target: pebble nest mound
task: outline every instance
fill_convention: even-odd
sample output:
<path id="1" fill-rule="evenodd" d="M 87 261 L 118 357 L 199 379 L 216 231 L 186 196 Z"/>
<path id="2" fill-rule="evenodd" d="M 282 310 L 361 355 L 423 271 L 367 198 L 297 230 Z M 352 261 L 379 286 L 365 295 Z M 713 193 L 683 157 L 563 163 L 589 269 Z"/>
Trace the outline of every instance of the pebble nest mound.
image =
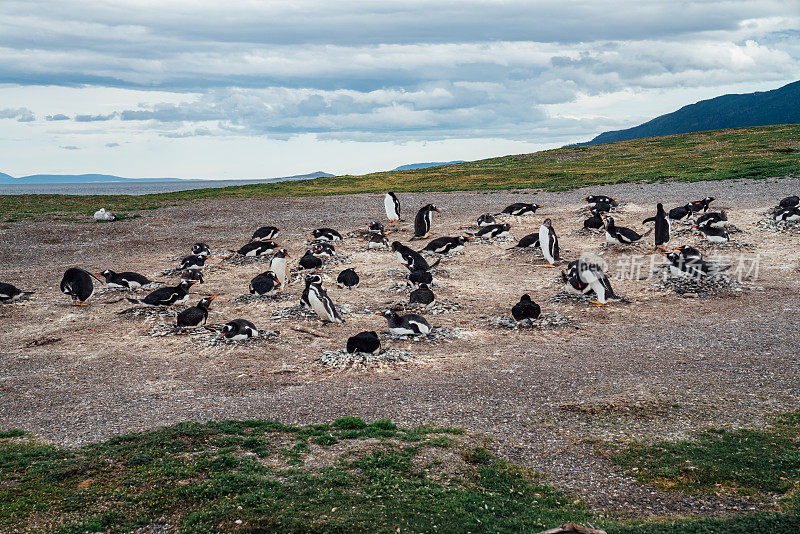
<path id="1" fill-rule="evenodd" d="M 716 274 L 698 278 L 690 276 L 678 276 L 680 277 L 667 276 L 662 280 L 653 284 L 652 287 L 661 291 L 672 291 L 678 294 L 688 297 L 714 296 L 728 293 L 737 293 L 743 291 L 744 286 L 736 280 L 724 274 Z"/>
<path id="2" fill-rule="evenodd" d="M 269 264 L 272 258 L 272 254 L 261 256 L 244 256 L 236 253 L 232 253 L 223 258 L 222 262 L 230 265 L 241 266 L 259 263 L 264 263 Z"/>
<path id="3" fill-rule="evenodd" d="M 785 233 L 800 234 L 800 222 L 784 221 L 777 221 L 770 217 L 766 219 L 761 220 L 756 223 L 756 227 L 764 231 L 776 233 Z"/>
<path id="4" fill-rule="evenodd" d="M 379 335 L 381 339 L 397 341 L 406 341 L 410 340 L 420 342 L 448 341 L 460 338 L 460 328 L 455 328 L 451 329 L 439 326 L 433 326 L 431 332 L 425 336 L 407 336 L 391 334 L 387 332 L 381 332 Z"/>
<path id="5" fill-rule="evenodd" d="M 512 329 L 545 329 L 563 327 L 573 325 L 575 321 L 572 317 L 567 316 L 554 312 L 542 313 L 538 319 L 526 319 L 518 322 L 510 316 L 502 316 L 496 317 L 492 320 L 492 324 L 496 327 Z"/>
<path id="6" fill-rule="evenodd" d="M 406 280 L 408 279 L 409 271 L 406 269 L 398 269 L 395 268 L 391 269 L 387 269 L 386 272 L 387 276 L 401 279 Z M 451 274 L 449 270 L 441 268 L 436 267 L 429 271 L 435 279 L 437 277 L 442 278 L 450 278 Z"/>
<path id="7" fill-rule="evenodd" d="M 218 335 L 222 328 L 222 325 L 208 325 L 192 327 L 179 327 L 175 324 L 170 324 L 162 323 L 152 328 L 150 332 L 150 337 L 160 337 L 207 334 L 208 335 Z"/>
<path id="8" fill-rule="evenodd" d="M 560 303 L 568 303 L 566 302 L 592 304 L 596 299 L 594 293 L 586 295 L 576 295 L 563 290 L 545 299 L 545 302 Z M 617 298 L 612 298 L 608 297 L 606 301 L 606 306 L 613 303 L 631 304 L 630 299 L 621 294 L 617 293 Z"/>
<path id="9" fill-rule="evenodd" d="M 278 311 L 273 314 L 270 319 L 280 321 L 280 320 L 304 318 L 304 319 L 311 318 L 317 318 L 316 313 L 312 310 L 305 308 L 302 305 L 298 304 Z M 348 306 L 335 304 L 335 309 L 343 316 L 351 312 Z"/>
<path id="10" fill-rule="evenodd" d="M 156 306 L 134 306 L 134 307 L 123 310 L 117 314 L 126 317 L 164 318 L 176 318 L 179 313 L 188 308 L 185 306 L 172 307 Z"/>
<path id="11" fill-rule="evenodd" d="M 460 309 L 461 305 L 448 299 L 437 299 L 434 302 L 426 307 L 426 306 L 419 304 L 408 304 L 407 309 L 422 312 L 432 315 L 438 315 L 456 311 Z"/>
<path id="12" fill-rule="evenodd" d="M 383 289 L 381 291 L 389 293 L 409 293 L 413 288 L 409 286 L 409 282 L 396 282 L 390 286 Z M 434 282 L 428 286 L 433 290 L 442 286 Z"/>
<path id="13" fill-rule="evenodd" d="M 272 295 L 242 294 L 235 298 L 233 302 L 240 303 L 252 303 L 263 302 L 261 303 L 278 302 L 292 300 L 296 300 L 297 296 L 282 292 L 278 292 Z"/>
<path id="14" fill-rule="evenodd" d="M 431 258 L 435 261 L 436 259 L 443 258 L 441 259 L 453 258 L 458 256 L 462 256 L 466 253 L 464 250 L 454 251 L 447 253 L 438 253 L 425 250 L 419 252 L 426 258 Z"/>
<path id="15" fill-rule="evenodd" d="M 378 368 L 388 366 L 408 364 L 414 360 L 413 354 L 403 350 L 392 348 L 381 350 L 378 354 L 363 353 L 359 352 L 353 353 L 349 353 L 344 350 L 328 351 L 318 356 L 314 361 L 329 368 L 344 369 L 357 369 Z"/>
<path id="16" fill-rule="evenodd" d="M 723 250 L 746 251 L 753 250 L 757 247 L 753 244 L 735 241 L 731 241 L 720 243 L 713 243 L 705 240 L 695 244 L 694 246 L 699 249 L 703 250 L 718 251 Z"/>
<path id="17" fill-rule="evenodd" d="M 512 234 L 507 236 L 501 237 L 488 238 L 476 236 L 475 235 L 472 242 L 478 244 L 501 243 L 516 243 L 520 240 Z"/>

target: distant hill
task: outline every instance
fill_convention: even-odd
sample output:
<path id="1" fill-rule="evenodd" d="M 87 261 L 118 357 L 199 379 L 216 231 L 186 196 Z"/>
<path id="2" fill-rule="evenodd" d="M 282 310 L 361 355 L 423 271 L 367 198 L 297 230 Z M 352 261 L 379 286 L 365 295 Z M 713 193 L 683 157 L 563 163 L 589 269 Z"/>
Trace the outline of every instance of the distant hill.
<path id="1" fill-rule="evenodd" d="M 414 170 L 447 165 L 457 164 L 466 162 L 462 160 L 455 160 L 457 161 L 443 162 L 437 162 L 419 163 L 403 165 L 395 168 L 388 172 L 411 170 Z"/>
<path id="2" fill-rule="evenodd" d="M 125 178 L 113 175 L 97 174 L 65 175 L 58 175 L 42 174 L 32 175 L 16 178 L 4 173 L 0 172 L 0 184 L 42 184 L 75 183 L 98 183 L 121 182 L 164 182 L 187 181 L 189 180 L 174 178 Z M 266 179 L 253 181 L 260 181 L 273 182 L 312 179 L 322 177 L 332 177 L 335 175 L 319 171 L 313 173 Z"/>
<path id="3" fill-rule="evenodd" d="M 671 113 L 660 116 L 638 126 L 623 130 L 604 132 L 588 142 L 580 143 L 573 146 L 582 146 L 652 137 L 704 131 L 745 127 L 800 123 L 800 80 L 770 91 L 741 94 L 729 94 L 691 104 Z"/>

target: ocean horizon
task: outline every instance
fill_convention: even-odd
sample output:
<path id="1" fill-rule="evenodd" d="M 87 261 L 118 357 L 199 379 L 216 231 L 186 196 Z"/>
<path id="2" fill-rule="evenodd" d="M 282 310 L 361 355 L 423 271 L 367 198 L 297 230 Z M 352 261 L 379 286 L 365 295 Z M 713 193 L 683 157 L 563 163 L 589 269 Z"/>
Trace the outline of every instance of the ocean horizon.
<path id="1" fill-rule="evenodd" d="M 81 183 L 18 184 L 0 184 L 0 195 L 47 194 L 82 195 L 141 195 L 209 188 L 215 188 L 262 183 L 274 183 L 282 180 L 270 179 L 262 179 L 260 180 L 191 180 L 169 181 L 140 181 Z"/>

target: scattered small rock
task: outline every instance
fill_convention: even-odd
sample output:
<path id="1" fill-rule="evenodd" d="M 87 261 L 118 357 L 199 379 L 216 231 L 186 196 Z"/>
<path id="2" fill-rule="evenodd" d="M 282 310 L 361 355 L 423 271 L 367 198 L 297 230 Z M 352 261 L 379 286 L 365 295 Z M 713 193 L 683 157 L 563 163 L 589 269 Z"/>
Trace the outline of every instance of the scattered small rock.
<path id="1" fill-rule="evenodd" d="M 322 354 L 315 359 L 316 362 L 327 367 L 340 369 L 359 368 L 363 369 L 380 367 L 390 365 L 400 365 L 409 363 L 414 360 L 414 356 L 410 353 L 406 351 L 394 348 L 387 348 L 375 354 L 357 352 L 352 354 L 342 350 L 328 351 Z"/>
<path id="2" fill-rule="evenodd" d="M 501 327 L 511 329 L 545 329 L 562 327 L 574 324 L 574 319 L 568 316 L 563 315 L 556 312 L 541 313 L 540 318 L 534 319 L 525 319 L 519 322 L 509 316 L 502 316 L 496 317 L 492 320 L 492 324 L 497 327 Z"/>

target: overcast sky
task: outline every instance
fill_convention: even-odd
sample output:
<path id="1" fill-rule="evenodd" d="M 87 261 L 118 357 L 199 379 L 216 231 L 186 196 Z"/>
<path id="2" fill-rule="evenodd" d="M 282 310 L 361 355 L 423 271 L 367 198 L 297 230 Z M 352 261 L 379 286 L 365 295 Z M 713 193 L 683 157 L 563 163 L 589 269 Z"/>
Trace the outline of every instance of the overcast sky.
<path id="1" fill-rule="evenodd" d="M 603 131 L 628 127 L 696 101 L 726 93 L 768 90 L 800 79 L 800 1 L 527 1 L 326 1 L 0 0 L 0 171 L 10 174 L 103 172 L 131 177 L 262 178 L 322 170 L 338 174 L 383 170 L 407 163 L 478 158 L 533 151 L 588 139 Z"/>

